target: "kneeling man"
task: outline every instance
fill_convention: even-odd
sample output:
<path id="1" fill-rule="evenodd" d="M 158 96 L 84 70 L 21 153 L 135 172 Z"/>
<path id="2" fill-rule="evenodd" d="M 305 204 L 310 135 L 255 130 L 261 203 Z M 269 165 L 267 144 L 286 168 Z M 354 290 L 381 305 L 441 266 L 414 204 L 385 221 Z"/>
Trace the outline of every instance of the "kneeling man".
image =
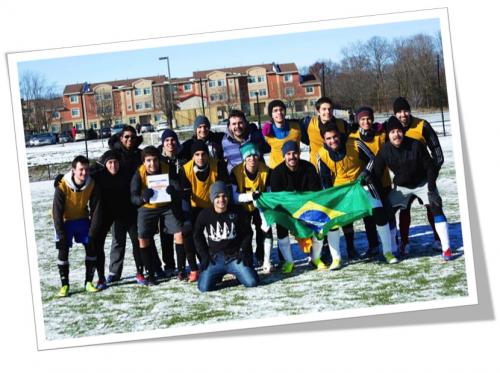
<path id="1" fill-rule="evenodd" d="M 228 193 L 225 184 L 221 181 L 217 181 L 210 187 L 210 199 L 213 206 L 204 209 L 199 215 L 195 223 L 194 240 L 201 262 L 200 268 L 201 272 L 198 282 L 198 289 L 202 292 L 214 290 L 225 274 L 231 273 L 246 287 L 255 287 L 258 283 L 258 275 L 253 267 L 252 238 L 252 232 L 247 212 L 241 207 L 237 205 L 230 205 Z"/>

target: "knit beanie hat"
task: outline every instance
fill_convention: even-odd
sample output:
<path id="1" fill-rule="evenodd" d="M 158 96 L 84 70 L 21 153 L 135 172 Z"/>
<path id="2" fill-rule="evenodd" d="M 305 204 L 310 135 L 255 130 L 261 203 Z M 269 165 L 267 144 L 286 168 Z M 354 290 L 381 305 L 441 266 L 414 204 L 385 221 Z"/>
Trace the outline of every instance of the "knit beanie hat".
<path id="1" fill-rule="evenodd" d="M 207 153 L 208 155 L 208 148 L 204 141 L 200 140 L 194 140 L 192 144 L 190 149 L 191 153 L 191 156 L 193 156 L 195 152 L 199 151 L 203 151 Z"/>
<path id="2" fill-rule="evenodd" d="M 292 140 L 288 140 L 290 141 L 285 142 L 282 147 L 282 154 L 283 156 L 290 151 L 294 151 L 299 152 L 299 147 L 298 143 Z"/>
<path id="3" fill-rule="evenodd" d="M 367 116 L 371 118 L 372 122 L 374 119 L 374 113 L 372 108 L 367 106 L 363 106 L 365 107 L 360 107 L 356 112 L 356 121 L 359 123 L 360 118 Z"/>
<path id="4" fill-rule="evenodd" d="M 391 116 L 386 123 L 386 132 L 389 133 L 394 129 L 399 129 L 402 131 L 403 131 L 403 127 L 399 120 L 394 116 Z"/>
<path id="5" fill-rule="evenodd" d="M 248 156 L 253 155 L 261 156 L 258 148 L 257 145 L 251 142 L 247 142 L 240 147 L 240 152 L 242 156 L 242 159 L 245 160 Z"/>
<path id="6" fill-rule="evenodd" d="M 209 130 L 210 128 L 210 123 L 209 119 L 205 116 L 200 115 L 196 117 L 194 123 L 194 131 L 202 124 L 206 125 Z"/>
<path id="7" fill-rule="evenodd" d="M 161 137 L 161 143 L 163 147 L 163 144 L 167 138 L 171 137 L 175 140 L 177 144 L 179 144 L 178 137 L 174 130 L 169 129 L 165 129 L 162 134 Z"/>
<path id="8" fill-rule="evenodd" d="M 121 158 L 120 154 L 115 150 L 109 150 L 104 153 L 103 154 L 100 159 L 100 163 L 105 166 L 107 162 L 107 161 L 112 160 L 118 160 L 118 162 Z"/>
<path id="9" fill-rule="evenodd" d="M 401 97 L 399 97 L 394 101 L 393 105 L 393 109 L 394 113 L 397 113 L 401 111 L 401 110 L 410 111 L 410 106 L 408 102 L 405 98 Z"/>
<path id="10" fill-rule="evenodd" d="M 282 100 L 272 100 L 268 105 L 268 114 L 272 119 L 272 111 L 274 107 L 282 107 L 285 111 L 286 113 L 286 107 Z"/>
<path id="11" fill-rule="evenodd" d="M 212 184 L 210 188 L 210 201 L 213 203 L 218 194 L 223 193 L 227 195 L 227 190 L 226 186 L 223 182 L 219 180 Z"/>

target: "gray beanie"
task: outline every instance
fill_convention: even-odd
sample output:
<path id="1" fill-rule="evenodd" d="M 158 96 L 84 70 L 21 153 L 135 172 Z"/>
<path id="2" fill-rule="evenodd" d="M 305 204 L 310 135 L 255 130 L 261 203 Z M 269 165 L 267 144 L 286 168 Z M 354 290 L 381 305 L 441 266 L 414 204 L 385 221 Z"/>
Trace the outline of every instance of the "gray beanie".
<path id="1" fill-rule="evenodd" d="M 202 124 L 206 125 L 209 130 L 210 128 L 210 123 L 209 119 L 205 116 L 200 115 L 196 117 L 194 123 L 194 131 Z"/>
<path id="2" fill-rule="evenodd" d="M 223 193 L 227 195 L 227 189 L 225 183 L 219 180 L 220 181 L 216 181 L 210 188 L 210 201 L 213 203 L 218 194 Z"/>

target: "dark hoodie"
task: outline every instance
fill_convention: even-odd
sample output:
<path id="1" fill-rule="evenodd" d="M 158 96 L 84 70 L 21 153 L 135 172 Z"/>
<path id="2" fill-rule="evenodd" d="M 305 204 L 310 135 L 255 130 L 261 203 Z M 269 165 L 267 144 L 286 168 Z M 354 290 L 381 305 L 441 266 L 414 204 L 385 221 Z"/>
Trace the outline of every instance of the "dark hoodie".
<path id="1" fill-rule="evenodd" d="M 125 149 L 120 140 L 120 134 L 114 134 L 108 141 L 108 145 L 110 149 L 115 150 L 119 153 L 121 157 L 120 162 L 120 166 L 126 179 L 127 179 L 129 183 L 136 170 L 142 163 L 141 156 L 141 151 L 139 148 L 143 140 L 142 136 L 137 136 L 135 146 L 130 150 Z"/>

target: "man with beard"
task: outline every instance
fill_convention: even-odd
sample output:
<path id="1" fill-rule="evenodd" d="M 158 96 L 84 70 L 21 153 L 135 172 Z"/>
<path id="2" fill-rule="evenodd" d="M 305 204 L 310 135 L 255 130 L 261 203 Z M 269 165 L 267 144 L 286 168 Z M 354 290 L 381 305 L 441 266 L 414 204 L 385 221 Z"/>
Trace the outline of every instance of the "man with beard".
<path id="1" fill-rule="evenodd" d="M 207 146 L 211 158 L 222 160 L 224 157 L 222 146 L 222 139 L 225 133 L 211 131 L 211 125 L 209 119 L 205 116 L 199 116 L 195 117 L 194 126 L 194 133 L 192 137 L 184 142 L 180 151 L 179 158 L 188 160 L 191 159 L 190 151 L 192 143 L 196 140 L 203 141 Z"/>

